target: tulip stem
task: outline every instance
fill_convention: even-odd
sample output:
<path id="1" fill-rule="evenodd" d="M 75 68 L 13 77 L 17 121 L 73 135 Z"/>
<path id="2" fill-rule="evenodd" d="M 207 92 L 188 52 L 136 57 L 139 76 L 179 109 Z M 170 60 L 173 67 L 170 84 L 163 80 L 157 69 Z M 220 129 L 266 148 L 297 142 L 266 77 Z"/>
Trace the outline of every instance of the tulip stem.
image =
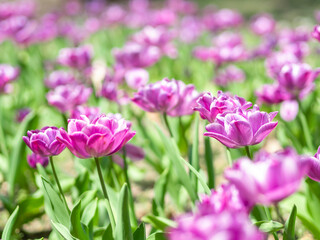
<path id="1" fill-rule="evenodd" d="M 170 134 L 171 138 L 173 138 L 173 134 L 170 127 L 168 120 L 167 115 L 166 113 L 163 113 L 163 118 L 166 126 Z"/>
<path id="2" fill-rule="evenodd" d="M 302 126 L 303 132 L 306 142 L 307 146 L 309 151 L 313 151 L 314 150 L 312 142 L 312 138 L 309 127 L 308 126 L 307 120 L 303 112 L 300 101 L 298 101 L 299 105 L 299 110 L 298 114 L 299 118 L 300 121 Z"/>
<path id="3" fill-rule="evenodd" d="M 125 146 L 122 148 L 123 152 L 123 158 L 124 166 L 125 180 L 128 186 L 129 192 L 129 200 L 132 212 L 132 220 L 134 220 L 134 223 L 137 227 L 137 222 L 135 214 L 135 210 L 134 206 L 132 190 L 131 189 L 131 185 L 128 173 L 128 165 L 127 161 L 126 152 Z"/>
<path id="4" fill-rule="evenodd" d="M 279 208 L 279 206 L 276 202 L 276 204 L 274 204 L 275 209 L 278 217 L 281 223 L 284 224 L 285 224 L 285 222 L 284 218 L 283 218 Z"/>
<path id="5" fill-rule="evenodd" d="M 231 148 L 227 147 L 226 148 L 227 159 L 229 166 L 232 166 L 233 161 L 232 160 L 230 149 Z"/>
<path id="6" fill-rule="evenodd" d="M 249 159 L 252 159 L 252 156 L 250 152 L 249 146 L 245 146 L 246 153 Z"/>
<path id="7" fill-rule="evenodd" d="M 94 159 L 96 164 L 98 173 L 101 186 L 104 196 L 106 200 L 107 211 L 109 216 L 110 221 L 113 232 L 115 231 L 115 219 L 112 210 L 111 206 L 107 192 L 103 177 L 100 164 L 99 161 L 99 159 L 95 157 Z"/>
<path id="8" fill-rule="evenodd" d="M 60 193 L 62 197 L 62 199 L 67 210 L 69 211 L 68 205 L 65 198 L 62 188 L 56 173 L 55 167 L 53 161 L 53 157 L 51 156 L 49 157 L 50 163 L 54 177 Z"/>

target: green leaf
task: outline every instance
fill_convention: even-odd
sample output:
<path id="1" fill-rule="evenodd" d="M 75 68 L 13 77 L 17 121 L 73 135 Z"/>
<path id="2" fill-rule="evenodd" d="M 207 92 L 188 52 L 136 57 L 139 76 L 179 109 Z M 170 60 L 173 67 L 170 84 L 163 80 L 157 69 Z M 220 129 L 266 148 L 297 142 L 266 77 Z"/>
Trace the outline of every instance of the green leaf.
<path id="1" fill-rule="evenodd" d="M 97 208 L 97 201 L 99 200 L 95 199 L 95 201 L 93 201 L 86 206 L 84 210 L 81 218 L 81 222 L 87 226 L 89 226 L 89 224 L 95 215 Z"/>
<path id="2" fill-rule="evenodd" d="M 199 115 L 197 115 L 195 121 L 194 130 L 194 134 L 192 146 L 192 155 L 190 163 L 194 168 L 194 169 L 198 171 L 200 169 L 199 160 L 199 151 L 198 147 L 199 143 Z M 195 191 L 198 192 L 198 181 L 197 176 L 193 174 L 192 176 L 191 174 L 192 181 L 195 188 Z"/>
<path id="3" fill-rule="evenodd" d="M 114 237 L 113 236 L 111 224 L 110 223 L 104 232 L 103 237 L 102 235 L 102 240 L 114 240 Z"/>
<path id="4" fill-rule="evenodd" d="M 306 194 L 307 202 L 306 200 L 307 208 L 309 213 L 316 222 L 320 222 L 320 203 L 319 205 L 320 199 L 320 185 L 319 183 L 314 181 L 311 179 L 307 179 L 306 182 Z"/>
<path id="5" fill-rule="evenodd" d="M 176 223 L 173 221 L 169 219 L 162 217 L 151 215 L 147 215 L 142 218 L 142 219 L 144 222 L 149 223 L 155 228 L 163 231 L 164 230 L 168 227 L 176 227 Z"/>
<path id="6" fill-rule="evenodd" d="M 143 221 L 138 227 L 134 233 L 133 235 L 133 239 L 136 240 L 146 240 L 146 234 L 145 225 Z"/>
<path id="7" fill-rule="evenodd" d="M 285 224 L 285 228 L 283 238 L 283 240 L 295 240 L 295 224 L 297 213 L 297 207 L 294 205 L 290 214 L 290 215 Z"/>
<path id="8" fill-rule="evenodd" d="M 261 221 L 254 223 L 262 232 L 271 233 L 276 232 L 284 228 L 283 224 L 279 223 L 280 222 L 266 220 L 265 221 Z"/>
<path id="9" fill-rule="evenodd" d="M 67 227 L 59 223 L 52 221 L 53 226 L 60 234 L 65 240 L 74 240 L 78 238 L 74 238 L 71 234 Z"/>
<path id="10" fill-rule="evenodd" d="M 14 150 L 11 155 L 10 160 L 10 162 L 8 174 L 9 194 L 9 195 L 12 199 L 14 195 L 14 190 L 17 177 L 19 174 L 21 164 L 22 166 L 21 161 L 25 161 L 24 155 L 25 149 L 25 144 L 22 138 L 26 133 L 29 128 L 30 125 L 35 118 L 37 116 L 33 113 L 30 113 L 22 123 L 18 129 L 13 141 L 15 143 Z"/>
<path id="11" fill-rule="evenodd" d="M 81 205 L 82 209 L 80 210 L 84 211 L 84 208 L 89 204 L 96 198 L 97 194 L 97 190 L 90 190 L 88 191 L 87 191 L 82 194 L 79 199 L 80 199 L 82 203 Z"/>
<path id="12" fill-rule="evenodd" d="M 205 143 L 205 159 L 207 168 L 208 176 L 208 187 L 212 189 L 213 188 L 215 187 L 215 171 L 213 162 L 214 160 L 209 137 L 205 137 L 204 141 Z"/>
<path id="13" fill-rule="evenodd" d="M 67 210 L 62 200 L 59 195 L 54 189 L 50 182 L 46 179 L 43 177 L 41 177 L 42 181 L 42 187 L 47 205 L 50 211 L 53 215 L 54 216 L 49 216 L 52 218 L 59 223 L 60 223 L 68 228 L 69 228 L 69 210 Z"/>
<path id="14" fill-rule="evenodd" d="M 185 170 L 185 169 L 182 163 L 178 160 L 181 157 L 177 147 L 176 144 L 173 139 L 166 137 L 162 130 L 156 125 L 155 126 L 159 134 L 166 149 L 173 166 L 179 179 L 180 183 L 184 186 L 188 193 L 192 201 L 195 202 L 198 198 L 197 194 L 189 177 Z"/>
<path id="15" fill-rule="evenodd" d="M 154 187 L 155 197 L 154 197 L 157 204 L 157 205 L 161 207 L 161 208 L 163 212 L 165 201 L 165 196 L 168 182 L 170 174 L 169 176 L 169 173 L 171 168 L 171 164 L 160 176 L 158 180 L 156 182 Z"/>
<path id="16" fill-rule="evenodd" d="M 161 232 L 157 232 L 152 234 L 146 239 L 149 240 L 165 240 L 167 239 L 165 235 L 165 233 Z"/>
<path id="17" fill-rule="evenodd" d="M 83 239 L 89 239 L 87 235 L 85 234 L 84 230 L 80 221 L 81 217 L 81 199 L 74 207 L 71 213 L 70 218 L 70 232 L 73 236 L 82 240 Z"/>
<path id="18" fill-rule="evenodd" d="M 132 234 L 130 221 L 129 212 L 128 192 L 128 188 L 126 182 L 121 189 L 119 199 L 117 211 L 117 218 L 115 234 L 115 239 L 118 240 L 133 240 L 133 236 Z"/>
<path id="19" fill-rule="evenodd" d="M 2 234 L 2 239 L 7 240 L 11 239 L 12 234 L 14 230 L 15 223 L 18 216 L 19 210 L 19 206 L 16 207 L 16 208 L 9 218 L 6 224 Z"/>

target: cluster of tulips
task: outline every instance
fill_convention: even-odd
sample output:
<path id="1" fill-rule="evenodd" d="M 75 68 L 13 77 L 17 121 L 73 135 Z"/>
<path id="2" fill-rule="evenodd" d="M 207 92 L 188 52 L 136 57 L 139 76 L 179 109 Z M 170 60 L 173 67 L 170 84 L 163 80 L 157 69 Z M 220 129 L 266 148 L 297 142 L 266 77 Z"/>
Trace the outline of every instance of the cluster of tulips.
<path id="1" fill-rule="evenodd" d="M 100 0 L 89 1 L 84 4 L 76 0 L 66 1 L 64 8 L 41 16 L 36 13 L 37 5 L 33 1 L 0 2 L 0 48 L 4 54 L 0 59 L 0 210 L 9 214 L 2 227 L 0 213 L 0 233 L 3 240 L 45 237 L 51 239 L 168 240 L 254 240 L 279 239 L 290 240 L 311 235 L 320 240 L 320 182 L 320 142 L 318 120 L 320 115 L 317 78 L 320 73 L 320 63 L 317 59 L 320 37 L 320 27 L 314 24 L 285 29 L 268 13 L 255 15 L 248 22 L 239 11 L 211 6 L 201 9 L 196 2 L 184 0 L 167 0 L 161 5 L 145 0 L 132 0 L 127 4 L 110 4 Z M 29 225 L 39 225 L 45 214 L 50 218 L 48 231 L 30 231 Z M 152 197 L 142 200 L 137 186 L 142 185 L 142 196 L 151 180 Z M 315 19 L 320 25 L 320 12 L 315 12 Z"/>

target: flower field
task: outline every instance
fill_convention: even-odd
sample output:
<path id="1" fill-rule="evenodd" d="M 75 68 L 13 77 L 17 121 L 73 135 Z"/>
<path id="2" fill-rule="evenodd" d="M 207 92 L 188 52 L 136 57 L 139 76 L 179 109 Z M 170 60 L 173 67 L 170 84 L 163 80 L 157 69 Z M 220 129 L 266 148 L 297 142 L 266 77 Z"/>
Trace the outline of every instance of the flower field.
<path id="1" fill-rule="evenodd" d="M 240 9 L 219 7 L 209 3 L 184 0 L 151 1 L 147 0 L 132 0 L 124 2 L 98 0 L 86 1 L 70 0 L 55 9 L 45 10 L 45 4 L 29 0 L 0 2 L 0 235 L 2 240 L 28 239 L 107 240 L 271 240 L 320 239 L 320 80 L 320 11 L 313 9 L 313 15 L 303 16 L 292 21 L 266 11 L 253 14 L 243 13 Z"/>

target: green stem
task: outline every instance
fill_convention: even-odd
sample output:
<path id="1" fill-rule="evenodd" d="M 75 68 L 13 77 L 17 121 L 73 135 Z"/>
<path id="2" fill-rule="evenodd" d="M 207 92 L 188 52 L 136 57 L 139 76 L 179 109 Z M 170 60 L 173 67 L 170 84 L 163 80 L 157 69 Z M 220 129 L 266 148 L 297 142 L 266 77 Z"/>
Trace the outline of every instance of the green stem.
<path id="1" fill-rule="evenodd" d="M 252 155 L 251 155 L 249 146 L 245 146 L 246 153 L 249 159 L 252 159 Z"/>
<path id="2" fill-rule="evenodd" d="M 210 139 L 209 137 L 205 137 L 205 157 L 207 169 L 208 177 L 208 184 L 209 188 L 214 188 L 215 186 L 215 171 L 213 161 L 213 156 L 211 147 L 210 143 Z"/>
<path id="3" fill-rule="evenodd" d="M 264 208 L 267 219 L 267 220 L 271 221 L 272 219 L 269 208 L 265 206 L 262 207 Z M 279 240 L 278 236 L 276 232 L 273 232 L 272 234 L 275 240 Z"/>
<path id="4" fill-rule="evenodd" d="M 113 214 L 109 199 L 106 188 L 103 177 L 100 164 L 99 161 L 99 159 L 95 157 L 94 159 L 96 164 L 98 173 L 101 186 L 104 196 L 106 200 L 107 211 L 109 216 L 111 225 L 113 232 L 115 231 L 115 221 L 114 214 Z"/>
<path id="5" fill-rule="evenodd" d="M 229 166 L 232 166 L 233 161 L 232 160 L 230 149 L 231 148 L 227 147 L 226 148 L 227 159 Z"/>
<path id="6" fill-rule="evenodd" d="M 137 227 L 137 223 L 138 224 L 136 219 L 135 212 L 134 204 L 133 200 L 133 196 L 132 192 L 131 185 L 128 173 L 128 165 L 127 161 L 126 152 L 125 146 L 121 149 L 123 149 L 123 158 L 124 166 L 125 180 L 128 186 L 129 192 L 129 200 L 132 211 L 132 220 L 134 220 L 133 225 L 134 223 Z"/>
<path id="7" fill-rule="evenodd" d="M 173 138 L 173 134 L 170 127 L 168 120 L 167 115 L 166 113 L 163 113 L 163 118 L 166 126 L 168 130 L 171 137 L 172 138 Z"/>
<path id="8" fill-rule="evenodd" d="M 285 224 L 285 221 L 280 211 L 279 206 L 276 202 L 274 205 L 277 215 L 279 219 L 282 224 Z"/>
<path id="9" fill-rule="evenodd" d="M 299 105 L 299 109 L 298 116 L 301 123 L 303 132 L 306 142 L 307 146 L 309 150 L 309 151 L 313 151 L 314 149 L 312 142 L 312 138 L 309 127 L 308 126 L 307 120 L 303 112 L 300 101 L 298 101 Z"/>
<path id="10" fill-rule="evenodd" d="M 51 156 L 50 155 L 49 159 L 53 174 L 57 185 L 60 193 L 62 197 L 64 204 L 67 210 L 69 211 L 69 208 L 64 195 L 63 191 L 58 178 L 56 172 L 55 167 L 53 161 L 53 157 Z"/>

